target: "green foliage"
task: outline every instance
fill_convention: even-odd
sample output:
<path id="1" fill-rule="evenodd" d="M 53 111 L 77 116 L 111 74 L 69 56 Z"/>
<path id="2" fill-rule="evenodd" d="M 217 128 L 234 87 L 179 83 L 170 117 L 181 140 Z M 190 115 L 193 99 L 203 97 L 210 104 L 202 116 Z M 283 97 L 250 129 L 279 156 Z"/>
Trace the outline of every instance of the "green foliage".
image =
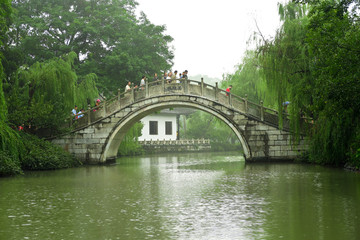
<path id="1" fill-rule="evenodd" d="M 349 152 L 349 147 L 354 140 L 353 132 L 355 127 L 352 123 L 353 116 L 354 112 L 350 110 L 346 113 L 344 113 L 336 118 L 330 118 L 327 114 L 323 112 L 319 117 L 313 130 L 313 132 L 310 150 L 310 161 L 313 162 L 338 166 L 342 166 L 346 162 L 347 156 Z"/>
<path id="2" fill-rule="evenodd" d="M 357 168 L 355 169 L 360 170 L 360 128 L 358 123 L 354 136 L 355 140 L 351 141 L 349 156 L 350 161 L 349 162 L 351 166 Z"/>
<path id="3" fill-rule="evenodd" d="M 360 72 L 359 68 L 360 60 L 360 29 L 359 15 L 360 3 L 354 0 L 342 1 L 325 0 L 321 1 L 292 1 L 285 5 L 279 5 L 279 12 L 282 23 L 273 40 L 265 40 L 260 33 L 258 40 L 257 55 L 261 70 L 266 80 L 267 90 L 277 100 L 277 104 L 280 114 L 283 101 L 290 101 L 289 111 L 291 115 L 292 128 L 298 133 L 301 127 L 299 114 L 314 118 L 314 126 L 311 133 L 309 161 L 323 164 L 340 165 L 350 161 L 354 167 L 360 165 L 358 150 L 360 145 L 358 138 L 359 128 L 360 104 L 358 100 L 360 96 Z M 256 86 L 262 85 L 256 82 Z M 236 82 L 232 84 L 238 86 Z"/>
<path id="4" fill-rule="evenodd" d="M 20 140 L 18 134 L 14 131 L 6 124 L 7 116 L 7 107 L 3 90 L 3 81 L 5 76 L 2 64 L 2 62 L 4 59 L 2 54 L 0 51 L 0 176 L 4 176 L 22 173 L 20 166 L 20 161 L 22 145 Z M 6 0 L 0 0 L 0 49 L 4 48 L 3 47 L 3 43 L 6 37 L 6 33 L 8 29 L 8 25 L 10 24 L 10 15 L 12 10 L 11 8 L 10 1 Z"/>
<path id="5" fill-rule="evenodd" d="M 22 172 L 19 162 L 15 161 L 14 160 L 11 156 L 11 155 L 6 152 L 4 152 L 0 150 L 0 177 L 14 175 L 23 173 Z"/>
<path id="6" fill-rule="evenodd" d="M 20 166 L 20 160 L 23 155 L 24 157 L 23 145 L 20 137 L 17 132 L 9 127 L 5 123 L 0 121 L 0 176 L 12 175 L 22 173 Z"/>
<path id="7" fill-rule="evenodd" d="M 86 108 L 88 104 L 92 104 L 93 100 L 99 96 L 99 94 L 96 85 L 97 80 L 97 76 L 93 73 L 86 75 L 78 84 L 75 90 L 75 102 L 80 109 L 82 108 L 86 109 Z"/>
<path id="8" fill-rule="evenodd" d="M 138 19 L 135 14 L 135 10 L 137 3 L 133 0 L 112 0 L 90 1 L 86 0 L 70 1 L 46 0 L 13 0 L 13 6 L 16 11 L 16 16 L 10 30 L 8 45 L 16 49 L 21 49 L 24 59 L 24 64 L 31 65 L 38 61 L 42 61 L 58 57 L 73 51 L 78 55 L 77 72 L 81 77 L 94 72 L 98 77 L 97 87 L 106 93 L 115 91 L 119 88 L 123 89 L 128 81 L 140 81 L 142 75 L 150 75 L 163 69 L 167 69 L 172 65 L 173 53 L 168 46 L 173 39 L 169 36 L 164 34 L 165 26 L 157 26 L 151 23 L 143 12 Z"/>
<path id="9" fill-rule="evenodd" d="M 4 39 L 10 23 L 10 17 L 12 10 L 10 3 L 10 1 L 6 0 L 0 0 L 0 49 L 2 48 Z M 3 121 L 5 121 L 7 112 L 7 109 L 4 96 L 2 83 L 4 78 L 4 70 L 2 64 L 3 56 L 1 52 L 0 53 L 0 124 L 3 124 Z"/>
<path id="10" fill-rule="evenodd" d="M 6 33 L 8 30 L 8 26 L 10 25 L 11 21 L 11 12 L 12 14 L 11 1 L 9 0 L 0 0 L 0 46 L 2 46 L 4 41 L 6 37 Z"/>
<path id="11" fill-rule="evenodd" d="M 33 135 L 21 133 L 21 137 L 15 130 L 9 128 L 5 123 L 0 126 L 0 176 L 14 175 L 23 173 L 23 170 L 48 170 L 78 166 L 80 163 L 74 159 L 71 155 L 60 148 L 51 144 L 50 142 L 40 139 Z"/>
<path id="12" fill-rule="evenodd" d="M 140 155 L 144 153 L 144 151 L 142 147 L 138 142 L 138 137 L 141 136 L 141 131 L 143 127 L 143 125 L 141 122 L 137 122 L 130 128 L 124 137 L 120 145 L 118 153 L 121 156 Z"/>
<path id="13" fill-rule="evenodd" d="M 265 106 L 269 107 L 273 107 L 277 106 L 276 98 L 274 96 L 273 92 L 269 91 L 264 77 L 262 74 L 258 59 L 256 56 L 254 51 L 247 51 L 245 57 L 242 59 L 242 63 L 238 66 L 235 73 L 226 75 L 225 80 L 221 84 L 221 88 L 226 89 L 229 85 L 233 85 L 231 92 L 236 95 L 243 97 L 248 96 L 248 100 L 256 103 L 260 103 L 260 101 L 264 101 Z"/>
<path id="14" fill-rule="evenodd" d="M 54 60 L 44 64 L 36 64 L 27 70 L 22 69 L 15 78 L 11 78 L 9 69 L 15 72 L 16 67 L 13 60 L 5 58 L 10 56 L 11 51 L 5 51 L 5 55 L 0 54 L 0 166 L 0 176 L 5 176 L 23 173 L 23 169 L 27 170 L 52 169 L 74 166 L 78 164 L 72 157 L 61 149 L 55 147 L 49 143 L 30 135 L 24 134 L 20 138 L 19 133 L 8 126 L 8 120 L 15 126 L 25 123 L 34 124 L 37 129 L 43 125 L 56 126 L 55 124 L 61 123 L 58 118 L 62 116 L 58 111 L 71 101 L 71 105 L 73 105 L 74 93 L 74 83 L 76 83 L 76 75 L 71 68 L 76 55 L 72 53 L 64 57 L 64 60 L 60 59 Z M 9 1 L 0 0 L 0 45 L 2 46 L 10 19 L 11 7 Z M 10 111 L 7 115 L 7 106 L 3 90 L 3 82 L 8 97 Z M 1 61 L 4 61 L 8 71 L 5 79 Z M 8 49 L 5 45 L 1 50 Z"/>
<path id="15" fill-rule="evenodd" d="M 91 99 L 94 99 L 98 94 L 95 84 L 96 77 L 93 73 L 88 75 L 78 84 L 78 79 L 73 67 L 74 60 L 76 59 L 76 54 L 72 52 L 60 58 L 56 58 L 42 63 L 36 63 L 28 68 L 22 68 L 18 71 L 17 75 L 10 79 L 5 88 L 6 95 L 8 96 L 7 100 L 9 107 L 9 121 L 16 126 L 24 124 L 32 128 L 28 130 L 40 135 L 47 134 L 45 135 L 58 133 L 64 125 L 65 120 L 69 118 L 71 109 L 77 104 L 79 108 L 83 107 L 86 108 Z"/>
<path id="16" fill-rule="evenodd" d="M 26 153 L 21 161 L 21 166 L 23 170 L 50 170 L 55 169 L 68 168 L 81 165 L 79 161 L 59 147 L 54 145 L 47 141 L 37 138 L 36 136 L 24 133 L 22 137 L 24 145 L 24 149 Z"/>
<path id="17" fill-rule="evenodd" d="M 3 86 L 2 81 L 4 75 L 3 74 L 3 69 L 1 63 L 1 59 L 0 62 L 0 124 L 2 124 L 7 118 L 7 107 L 3 90 Z"/>
<path id="18" fill-rule="evenodd" d="M 359 146 L 359 129 L 360 103 L 356 100 L 360 98 L 360 72 L 359 68 L 360 60 L 360 30 L 359 15 L 360 3 L 357 1 L 324 1 L 314 4 L 309 14 L 310 20 L 308 27 L 307 42 L 308 42 L 313 62 L 313 76 L 316 80 L 314 86 L 314 102 L 313 107 L 317 121 L 315 123 L 315 129 L 313 133 L 312 156 L 313 161 L 337 165 L 342 164 L 346 161 L 351 161 L 354 166 L 360 166 L 360 159 L 357 154 Z M 321 155 L 319 151 L 323 151 Z"/>
<path id="19" fill-rule="evenodd" d="M 308 116 L 313 116 L 309 106 L 312 101 L 312 92 L 313 80 L 310 69 L 311 63 L 309 56 L 308 44 L 306 43 L 306 39 L 308 19 L 307 14 L 308 8 L 304 5 L 296 4 L 291 2 L 285 5 L 279 4 L 279 14 L 282 21 L 282 25 L 276 33 L 274 39 L 270 40 L 260 39 L 257 51 L 260 64 L 268 86 L 273 93 L 272 95 L 276 101 L 276 106 L 281 116 L 284 101 L 290 101 L 291 103 L 288 109 L 291 116 L 293 129 L 299 132 L 300 122 L 300 113 L 304 114 Z M 278 118 L 281 122 L 282 117 Z"/>
<path id="20" fill-rule="evenodd" d="M 186 133 L 183 125 L 180 129 L 180 136 L 184 136 L 188 139 L 202 139 L 200 138 L 210 139 L 211 141 L 212 150 L 216 151 L 231 150 L 239 150 L 240 145 L 236 136 L 228 126 L 224 122 L 212 115 L 201 111 L 197 111 L 189 116 L 186 122 Z"/>

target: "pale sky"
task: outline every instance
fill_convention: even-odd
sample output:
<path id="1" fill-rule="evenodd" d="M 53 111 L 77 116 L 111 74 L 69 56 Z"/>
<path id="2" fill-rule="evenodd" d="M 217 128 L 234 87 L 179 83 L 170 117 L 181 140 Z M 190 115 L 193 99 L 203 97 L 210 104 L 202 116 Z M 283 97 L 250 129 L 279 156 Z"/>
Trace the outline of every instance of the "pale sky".
<path id="1" fill-rule="evenodd" d="M 247 43 L 253 32 L 257 31 L 255 19 L 262 33 L 267 37 L 274 36 L 276 30 L 280 24 L 278 13 L 278 2 L 284 2 L 284 0 L 224 0 L 220 1 L 210 0 L 136 0 L 139 4 L 137 10 L 145 13 L 151 22 L 157 25 L 166 25 L 167 28 L 166 33 L 174 38 L 172 44 L 175 54 L 173 70 L 183 71 L 187 69 L 190 75 L 195 75 L 200 74 L 222 79 L 222 73 L 233 73 L 235 70 L 234 66 L 240 63 L 243 56 L 247 48 Z"/>

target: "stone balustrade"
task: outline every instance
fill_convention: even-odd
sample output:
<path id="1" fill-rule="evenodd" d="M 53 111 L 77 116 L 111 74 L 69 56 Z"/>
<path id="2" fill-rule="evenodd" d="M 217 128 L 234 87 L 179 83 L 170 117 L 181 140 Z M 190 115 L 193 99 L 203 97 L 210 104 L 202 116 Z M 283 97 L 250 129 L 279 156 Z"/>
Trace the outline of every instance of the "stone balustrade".
<path id="1" fill-rule="evenodd" d="M 210 145 L 211 142 L 210 139 L 206 139 L 202 138 L 204 139 L 190 139 L 172 140 L 149 140 L 139 141 L 139 144 L 144 145 Z"/>

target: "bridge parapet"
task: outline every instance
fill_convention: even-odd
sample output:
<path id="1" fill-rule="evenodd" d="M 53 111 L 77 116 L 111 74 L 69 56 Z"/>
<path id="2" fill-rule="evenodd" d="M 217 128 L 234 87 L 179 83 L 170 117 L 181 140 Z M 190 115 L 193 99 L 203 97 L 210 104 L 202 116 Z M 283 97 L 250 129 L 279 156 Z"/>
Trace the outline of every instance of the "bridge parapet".
<path id="1" fill-rule="evenodd" d="M 74 121 L 71 119 L 70 123 L 75 130 L 83 128 L 111 115 L 123 108 L 125 108 L 139 101 L 148 99 L 148 103 L 152 103 L 152 99 L 160 96 L 173 95 L 181 95 L 201 97 L 208 100 L 211 100 L 220 105 L 241 112 L 250 117 L 264 122 L 271 125 L 271 126 L 278 127 L 279 119 L 279 115 L 278 111 L 264 107 L 262 102 L 259 104 L 248 101 L 246 95 L 244 98 L 231 93 L 228 93 L 224 90 L 218 88 L 218 83 L 214 86 L 204 83 L 204 81 L 199 81 L 184 79 L 178 79 L 171 82 L 166 82 L 169 80 L 162 80 L 151 82 L 147 81 L 144 88 L 131 89 L 130 91 L 124 92 L 118 91 L 118 95 L 108 100 L 103 102 L 98 107 L 90 108 L 84 113 L 81 114 L 84 116 Z M 289 129 L 289 120 L 285 115 L 283 122 L 283 129 Z"/>

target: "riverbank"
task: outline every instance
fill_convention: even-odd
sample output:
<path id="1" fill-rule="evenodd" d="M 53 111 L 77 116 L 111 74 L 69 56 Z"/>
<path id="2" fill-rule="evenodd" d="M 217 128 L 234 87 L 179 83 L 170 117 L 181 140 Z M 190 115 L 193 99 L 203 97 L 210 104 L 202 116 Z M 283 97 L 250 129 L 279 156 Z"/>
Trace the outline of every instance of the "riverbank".
<path id="1" fill-rule="evenodd" d="M 75 167 L 80 166 L 82 163 L 76 159 L 70 154 L 61 148 L 52 144 L 45 140 L 39 138 L 34 135 L 29 134 L 25 133 L 18 133 L 17 136 L 18 149 L 17 150 L 17 156 L 14 156 L 9 153 L 9 151 L 0 151 L 0 177 L 5 176 L 9 176 L 21 174 L 24 174 L 24 171 L 32 171 L 51 170 Z"/>

